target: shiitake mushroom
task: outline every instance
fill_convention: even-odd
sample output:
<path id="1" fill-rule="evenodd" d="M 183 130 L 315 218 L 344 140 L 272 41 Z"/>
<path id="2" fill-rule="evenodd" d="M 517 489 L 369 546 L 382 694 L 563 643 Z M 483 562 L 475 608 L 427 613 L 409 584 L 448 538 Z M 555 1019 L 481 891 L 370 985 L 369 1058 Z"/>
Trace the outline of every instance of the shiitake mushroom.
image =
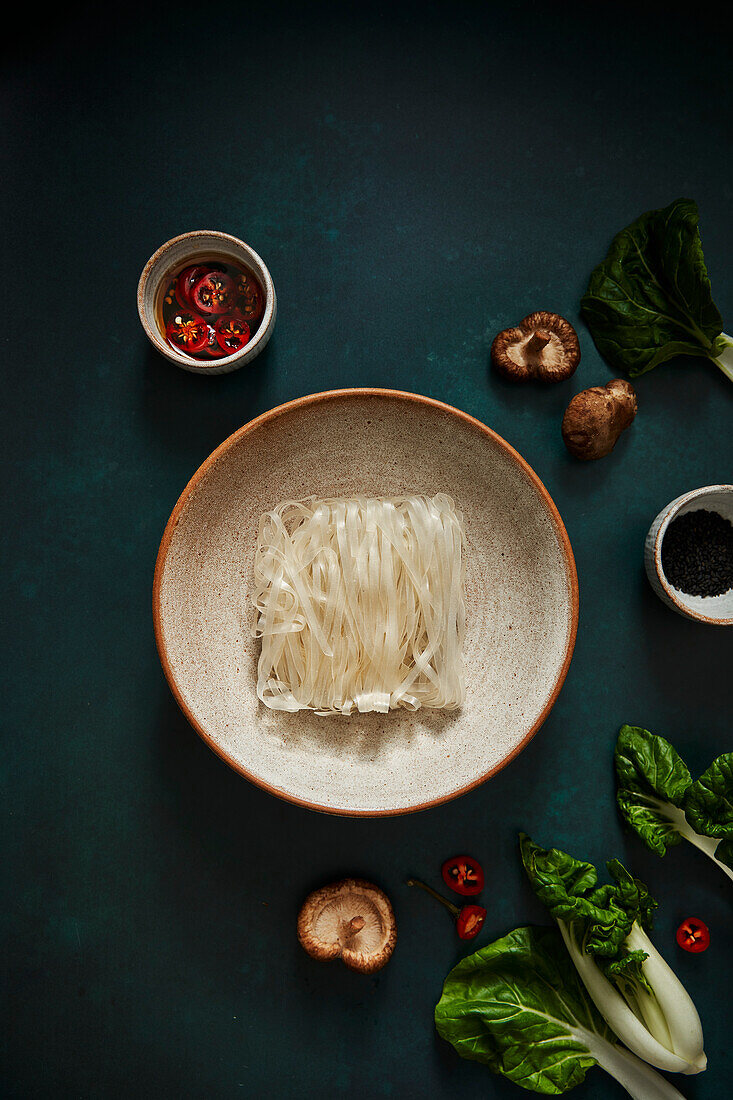
<path id="1" fill-rule="evenodd" d="M 633 387 L 623 379 L 615 379 L 603 386 L 596 386 L 585 390 L 573 397 L 564 414 L 561 430 L 563 439 L 569 452 L 577 458 L 587 461 L 603 457 L 611 452 L 623 431 L 630 426 L 637 412 L 637 399 Z"/>
<path id="2" fill-rule="evenodd" d="M 396 923 L 392 906 L 386 894 L 374 884 L 360 879 L 347 878 L 313 891 L 305 900 L 299 913 L 297 931 L 299 941 L 308 954 L 317 959 L 340 959 L 348 968 L 365 973 L 372 973 L 382 968 L 390 958 L 396 942 Z"/>
<path id="3" fill-rule="evenodd" d="M 550 382 L 562 381 L 574 373 L 580 360 L 580 348 L 577 335 L 572 325 L 558 314 L 542 311 L 533 313 L 524 318 L 516 327 L 504 330 L 495 337 L 491 349 L 491 359 L 495 369 L 505 377 L 517 381 L 533 379 Z"/>

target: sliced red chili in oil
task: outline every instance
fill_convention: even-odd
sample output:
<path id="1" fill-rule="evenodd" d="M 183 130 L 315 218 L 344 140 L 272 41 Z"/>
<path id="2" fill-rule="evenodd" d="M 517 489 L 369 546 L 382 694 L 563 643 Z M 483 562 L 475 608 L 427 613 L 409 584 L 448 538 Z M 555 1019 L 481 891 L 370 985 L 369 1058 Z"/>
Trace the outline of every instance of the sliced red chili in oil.
<path id="1" fill-rule="evenodd" d="M 208 328 L 208 341 L 205 349 L 205 357 L 213 359 L 223 358 L 229 353 L 226 349 L 222 348 L 217 338 L 217 334 L 215 325 L 209 323 Z"/>
<path id="2" fill-rule="evenodd" d="M 178 276 L 175 282 L 175 296 L 179 304 L 182 308 L 190 310 L 194 308 L 191 298 L 191 294 L 196 283 L 213 269 L 208 265 L 192 265 L 183 270 Z"/>
<path id="3" fill-rule="evenodd" d="M 233 315 L 229 315 L 217 321 L 215 328 L 216 335 L 219 346 L 228 354 L 232 354 L 242 348 L 250 341 L 250 327 L 245 319 Z"/>
<path id="4" fill-rule="evenodd" d="M 212 271 L 204 275 L 194 286 L 190 294 L 191 302 L 194 308 L 204 315 L 222 316 L 234 308 L 236 301 L 236 289 L 233 279 L 225 273 Z"/>
<path id="5" fill-rule="evenodd" d="M 158 314 L 161 330 L 172 347 L 205 363 L 235 354 L 248 344 L 256 332 L 264 312 L 264 294 L 256 277 L 247 269 L 231 262 L 212 257 L 187 266 L 168 279 L 159 299 Z"/>
<path id="6" fill-rule="evenodd" d="M 177 350 L 192 354 L 202 351 L 207 346 L 209 337 L 207 322 L 201 317 L 192 313 L 178 312 L 167 325 L 166 332 L 167 341 Z"/>

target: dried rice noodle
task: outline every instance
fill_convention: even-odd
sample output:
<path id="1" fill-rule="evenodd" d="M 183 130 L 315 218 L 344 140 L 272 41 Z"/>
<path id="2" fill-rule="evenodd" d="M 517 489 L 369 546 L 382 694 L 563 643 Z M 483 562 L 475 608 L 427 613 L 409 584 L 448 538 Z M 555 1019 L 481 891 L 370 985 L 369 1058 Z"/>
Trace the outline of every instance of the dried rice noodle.
<path id="1" fill-rule="evenodd" d="M 462 647 L 465 632 L 463 522 L 450 497 L 440 494 L 433 497 L 318 499 L 285 502 L 261 517 L 254 571 L 255 636 L 263 640 L 258 669 L 258 697 L 270 709 L 290 711 L 309 709 L 325 714 L 429 708 L 455 709 L 465 698 Z"/>

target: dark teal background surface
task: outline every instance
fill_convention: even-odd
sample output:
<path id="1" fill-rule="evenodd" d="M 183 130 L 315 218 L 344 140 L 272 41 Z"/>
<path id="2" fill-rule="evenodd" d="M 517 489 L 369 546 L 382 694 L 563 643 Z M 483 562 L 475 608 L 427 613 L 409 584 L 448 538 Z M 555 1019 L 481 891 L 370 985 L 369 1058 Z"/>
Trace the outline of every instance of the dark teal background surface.
<path id="1" fill-rule="evenodd" d="M 623 833 L 614 810 L 611 754 L 618 726 L 626 720 L 668 735 L 697 773 L 733 743 L 730 725 L 733 633 L 683 621 L 655 599 L 642 572 L 642 540 L 653 517 L 673 496 L 707 483 L 733 480 L 733 386 L 710 364 L 692 359 L 667 365 L 638 381 L 639 416 L 610 458 L 585 466 L 565 454 L 558 428 L 571 395 L 612 377 L 577 314 L 581 293 L 615 232 L 641 212 L 685 194 L 698 200 L 705 253 L 718 307 L 733 326 L 730 56 L 720 30 L 701 9 L 465 3 L 390 7 L 231 5 L 224 10 L 133 5 L 105 15 L 74 7 L 6 42 L 2 79 L 4 226 L 3 496 L 4 661 L 2 780 L 4 1018 L 0 1094 L 10 1097 L 521 1097 L 520 1089 L 457 1057 L 433 1032 L 432 1013 L 444 976 L 463 951 L 443 910 L 403 883 L 409 872 L 438 885 L 441 860 L 464 848 L 482 859 L 488 876 L 485 942 L 524 922 L 548 923 L 519 872 L 517 830 L 598 862 L 617 854 L 647 881 L 660 904 L 655 941 L 686 983 L 702 1013 L 709 1063 L 706 1075 L 676 1082 L 688 1098 L 725 1100 L 733 1081 L 731 883 L 702 855 L 683 845 L 661 862 Z M 212 449 L 243 423 L 274 405 L 317 390 L 354 385 L 397 387 L 441 398 L 490 424 L 531 462 L 557 502 L 576 552 L 581 596 L 579 639 L 566 684 L 542 731 L 514 763 L 476 792 L 438 809 L 397 819 L 341 820 L 292 807 L 247 784 L 207 749 L 179 714 L 157 663 L 150 608 L 153 565 L 165 522 L 187 480 Z M 195 228 L 219 228 L 246 239 L 270 265 L 281 306 L 272 342 L 251 367 L 218 379 L 187 375 L 150 350 L 134 310 L 137 278 L 149 255 L 170 236 Z M 296 911 L 306 891 L 349 871 L 378 880 L 394 899 L 400 938 L 389 968 L 369 979 L 308 959 L 295 942 Z M 536 309 L 558 310 L 577 325 L 584 357 L 573 380 L 550 389 L 514 388 L 492 376 L 487 357 L 494 333 Z M 713 946 L 699 958 L 678 951 L 673 930 L 690 913 L 710 924 Z M 622 1091 L 596 1068 L 575 1096 L 611 1100 Z"/>

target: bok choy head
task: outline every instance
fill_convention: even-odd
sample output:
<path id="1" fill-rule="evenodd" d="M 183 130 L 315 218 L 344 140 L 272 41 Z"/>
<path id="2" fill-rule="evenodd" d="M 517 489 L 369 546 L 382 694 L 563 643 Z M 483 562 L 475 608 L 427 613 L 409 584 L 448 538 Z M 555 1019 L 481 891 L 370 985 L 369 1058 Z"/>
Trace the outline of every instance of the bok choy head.
<path id="1" fill-rule="evenodd" d="M 623 817 L 650 849 L 663 856 L 668 848 L 685 839 L 702 851 L 733 880 L 733 753 L 726 753 L 716 758 L 695 783 L 686 765 L 673 746 L 663 738 L 639 727 L 624 725 L 619 732 L 615 753 L 618 806 Z"/>
<path id="2" fill-rule="evenodd" d="M 557 849 L 544 850 L 524 834 L 519 838 L 523 863 L 536 894 L 556 920 L 572 961 L 596 1006 L 617 1035 L 635 1054 L 661 1069 L 694 1074 L 706 1066 L 699 1015 L 685 989 L 655 949 L 648 935 L 655 903 L 643 883 L 633 877 L 617 859 L 606 864 L 613 882 L 599 885 L 595 867 Z"/>
<path id="3" fill-rule="evenodd" d="M 553 1095 L 564 1093 L 583 1081 L 589 1069 L 597 1064 L 618 1080 L 636 1100 L 683 1100 L 679 1091 L 641 1060 L 623 1048 L 595 1006 L 571 963 L 557 929 L 521 927 L 464 959 L 448 974 L 435 1014 L 436 1030 L 464 1058 L 485 1063 L 494 1073 L 501 1074 L 526 1090 Z"/>

